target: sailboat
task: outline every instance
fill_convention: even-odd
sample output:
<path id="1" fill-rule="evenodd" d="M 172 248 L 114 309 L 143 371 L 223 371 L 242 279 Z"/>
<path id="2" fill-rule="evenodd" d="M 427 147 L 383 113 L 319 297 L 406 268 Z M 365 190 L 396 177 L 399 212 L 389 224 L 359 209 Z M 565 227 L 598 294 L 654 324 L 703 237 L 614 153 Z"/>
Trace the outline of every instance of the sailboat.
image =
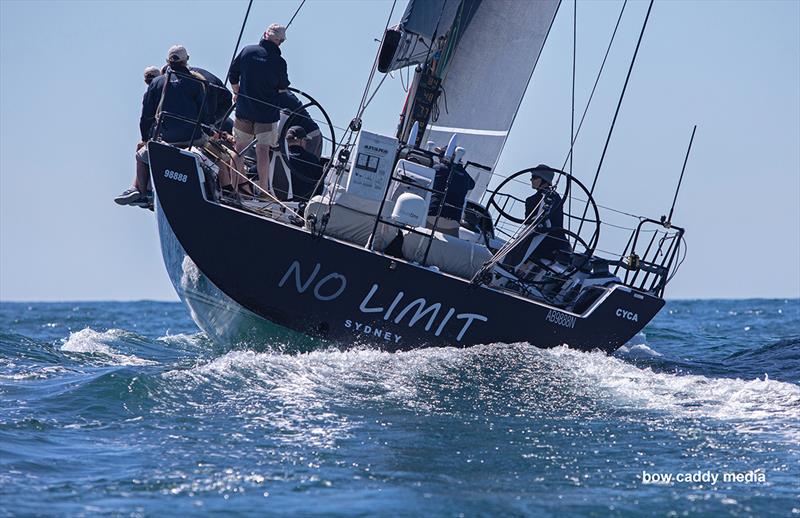
<path id="1" fill-rule="evenodd" d="M 338 139 L 323 107 L 302 91 L 295 92 L 322 112 L 323 132 L 331 147 L 315 197 L 300 201 L 292 197 L 292 175 L 286 157 L 287 116 L 273 156 L 272 177 L 281 178 L 284 186 L 269 193 L 271 203 L 247 204 L 223 196 L 219 186 L 220 157 L 207 148 L 180 149 L 155 138 L 149 142 L 150 167 L 156 194 L 155 209 L 164 262 L 175 289 L 200 329 L 221 345 L 276 336 L 310 344 L 367 345 L 393 351 L 435 346 L 467 347 L 477 344 L 525 342 L 541 347 L 567 345 L 576 349 L 614 351 L 641 331 L 664 305 L 664 291 L 676 268 L 684 231 L 667 219 L 639 218 L 624 249 L 610 255 L 599 251 L 601 220 L 592 192 L 575 176 L 555 167 L 537 166 L 506 175 L 495 169 L 559 7 L 559 0 L 528 2 L 492 2 L 476 0 L 410 0 L 399 26 L 386 28 L 373 69 L 373 76 L 412 67 L 413 77 L 395 135 L 371 132 L 362 108 Z M 434 188 L 437 165 L 463 168 L 474 181 L 455 232 L 444 232 L 436 225 L 442 209 L 431 210 L 431 198 L 448 192 Z M 583 200 L 574 204 L 544 204 L 529 214 L 519 214 L 526 201 L 507 190 L 511 185 L 543 169 L 550 176 L 555 200 Z M 548 239 L 561 239 L 565 245 L 548 258 L 537 257 L 537 248 Z M 564 218 L 575 223 L 568 229 L 552 228 L 549 217 L 553 210 L 564 210 Z M 482 78 L 493 78 L 491 94 Z M 172 115 L 162 111 L 161 121 Z"/>

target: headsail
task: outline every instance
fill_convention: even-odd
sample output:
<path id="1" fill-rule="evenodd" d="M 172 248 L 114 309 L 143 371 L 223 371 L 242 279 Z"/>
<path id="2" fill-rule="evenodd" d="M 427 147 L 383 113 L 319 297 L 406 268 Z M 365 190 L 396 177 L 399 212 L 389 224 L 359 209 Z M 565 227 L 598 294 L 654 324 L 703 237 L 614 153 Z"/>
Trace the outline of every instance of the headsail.
<path id="1" fill-rule="evenodd" d="M 395 69 L 418 63 L 427 63 L 426 72 L 441 81 L 441 91 L 426 128 L 425 138 L 445 145 L 454 133 L 459 133 L 459 145 L 466 149 L 466 159 L 494 168 L 498 160 L 557 11 L 561 0 L 411 0 L 398 28 L 401 32 L 400 40 L 389 69 Z M 489 184 L 491 173 L 472 170 L 477 185 L 470 195 L 471 200 L 479 200 Z"/>

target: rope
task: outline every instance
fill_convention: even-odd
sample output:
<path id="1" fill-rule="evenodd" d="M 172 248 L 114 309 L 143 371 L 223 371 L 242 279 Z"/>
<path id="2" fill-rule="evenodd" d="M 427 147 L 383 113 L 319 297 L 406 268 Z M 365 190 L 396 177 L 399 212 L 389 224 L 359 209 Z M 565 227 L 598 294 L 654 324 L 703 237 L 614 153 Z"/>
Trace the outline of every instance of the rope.
<path id="1" fill-rule="evenodd" d="M 243 173 L 237 169 L 231 164 L 226 161 L 212 151 L 203 147 L 203 151 L 209 154 L 225 165 L 230 170 L 234 172 L 248 183 L 255 187 L 264 194 L 293 214 L 300 219 L 305 222 L 306 220 L 290 207 L 284 203 L 267 190 L 264 189 L 256 183 L 251 180 Z"/>

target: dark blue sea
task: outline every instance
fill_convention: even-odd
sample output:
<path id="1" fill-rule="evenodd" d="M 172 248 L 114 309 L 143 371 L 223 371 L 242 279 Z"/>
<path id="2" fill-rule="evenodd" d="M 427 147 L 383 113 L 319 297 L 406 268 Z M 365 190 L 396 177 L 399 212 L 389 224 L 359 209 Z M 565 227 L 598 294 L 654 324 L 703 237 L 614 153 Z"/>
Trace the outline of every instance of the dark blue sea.
<path id="1" fill-rule="evenodd" d="M 182 304 L 152 302 L 0 303 L 0 516 L 258 516 L 269 515 L 504 516 L 631 516 L 635 515 L 800 516 L 800 300 L 793 300 L 671 301 L 645 332 L 612 356 L 560 348 L 542 351 L 527 344 L 495 344 L 465 349 L 443 348 L 393 354 L 364 349 L 285 354 L 286 343 L 219 349 L 197 331 Z"/>

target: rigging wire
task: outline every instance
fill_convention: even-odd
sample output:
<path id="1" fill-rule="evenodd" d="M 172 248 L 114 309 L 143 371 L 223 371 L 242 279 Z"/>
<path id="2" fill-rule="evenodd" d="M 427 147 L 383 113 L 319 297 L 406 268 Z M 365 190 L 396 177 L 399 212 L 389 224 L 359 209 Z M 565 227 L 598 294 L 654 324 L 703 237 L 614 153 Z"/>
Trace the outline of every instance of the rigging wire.
<path id="1" fill-rule="evenodd" d="M 654 1 L 650 0 L 648 8 L 630 65 L 626 77 L 609 131 L 607 137 L 596 172 L 593 179 L 589 194 L 592 195 L 598 179 L 606 154 L 621 107 L 627 88 L 629 81 L 644 34 Z M 584 218 L 589 206 L 588 201 L 584 208 L 583 216 Z M 582 227 L 582 221 L 579 226 L 578 235 Z"/>
<path id="2" fill-rule="evenodd" d="M 698 125 L 694 125 L 687 151 L 686 153 L 679 180 L 675 193 L 672 204 L 669 214 L 666 219 L 667 222 L 671 222 L 677 198 L 682 182 L 687 163 L 696 131 Z"/>
<path id="3" fill-rule="evenodd" d="M 286 26 L 286 29 L 288 29 L 303 6 L 306 0 L 302 0 L 300 4 Z"/>
<path id="4" fill-rule="evenodd" d="M 249 0 L 247 9 L 240 31 L 234 51 L 230 62 L 228 71 L 225 78 L 224 86 L 227 87 L 228 80 L 230 72 L 230 69 L 237 55 L 242 36 L 246 25 L 253 2 L 253 0 Z"/>
<path id="5" fill-rule="evenodd" d="M 356 119 L 360 119 L 363 114 L 365 108 L 365 104 L 377 67 L 379 54 L 376 53 L 375 59 L 360 102 L 356 117 Z M 394 0 L 384 28 L 384 35 L 388 27 L 396 5 L 397 0 Z"/>
<path id="6" fill-rule="evenodd" d="M 571 104 L 571 119 L 570 136 L 569 159 L 569 174 L 573 175 L 573 151 L 575 139 L 575 94 L 576 72 L 576 46 L 577 38 L 576 34 L 577 16 L 577 0 L 573 0 L 573 43 L 572 66 Z M 568 212 L 571 212 L 573 194 L 570 191 L 568 202 Z M 567 229 L 570 230 L 570 219 L 567 222 Z"/>
<path id="7" fill-rule="evenodd" d="M 573 139 L 572 146 L 574 144 L 581 131 L 582 127 L 595 93 L 614 40 L 624 12 L 628 0 L 624 0 L 623 4 L 618 17 L 603 59 L 590 94 Z M 562 166 L 563 171 L 571 157 L 574 148 L 571 146 Z"/>

